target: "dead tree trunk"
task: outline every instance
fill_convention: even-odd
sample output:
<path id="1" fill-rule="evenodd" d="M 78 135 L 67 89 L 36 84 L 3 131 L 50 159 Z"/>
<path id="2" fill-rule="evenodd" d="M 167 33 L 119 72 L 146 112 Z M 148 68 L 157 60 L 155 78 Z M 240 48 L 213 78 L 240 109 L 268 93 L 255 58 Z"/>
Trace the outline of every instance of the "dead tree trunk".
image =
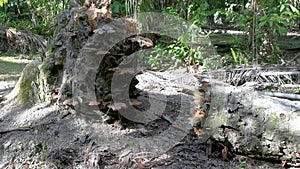
<path id="1" fill-rule="evenodd" d="M 24 104 L 28 103 L 47 102 L 60 104 L 65 106 L 69 106 L 81 111 L 82 114 L 90 119 L 99 119 L 103 113 L 98 111 L 95 113 L 100 116 L 89 115 L 89 110 L 77 106 L 80 104 L 89 108 L 94 106 L 97 110 L 101 109 L 107 111 L 112 106 L 111 101 L 111 85 L 114 73 L 118 73 L 123 74 L 124 80 L 131 80 L 124 86 L 120 85 L 119 88 L 126 87 L 130 98 L 134 97 L 137 93 L 135 86 L 138 82 L 134 76 L 139 72 L 136 70 L 130 70 L 135 63 L 135 57 L 129 56 L 133 53 L 143 48 L 148 48 L 153 46 L 152 40 L 143 37 L 137 34 L 136 23 L 133 19 L 112 19 L 110 7 L 111 0 L 94 1 L 90 0 L 85 2 L 84 7 L 74 7 L 57 15 L 56 28 L 53 37 L 48 46 L 47 57 L 42 61 L 36 61 L 26 67 L 21 77 L 15 90 L 16 96 L 20 102 Z M 124 64 L 122 68 L 119 67 L 120 63 L 126 61 L 130 64 L 128 70 Z"/>

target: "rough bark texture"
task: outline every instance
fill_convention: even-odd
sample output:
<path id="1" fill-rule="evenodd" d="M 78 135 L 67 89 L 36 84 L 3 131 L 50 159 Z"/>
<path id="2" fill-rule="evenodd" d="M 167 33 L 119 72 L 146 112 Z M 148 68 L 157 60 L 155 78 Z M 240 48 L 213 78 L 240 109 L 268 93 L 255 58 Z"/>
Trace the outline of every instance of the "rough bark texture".
<path id="1" fill-rule="evenodd" d="M 57 20 L 56 29 L 53 37 L 48 46 L 47 56 L 42 62 L 29 64 L 25 70 L 26 70 L 19 83 L 24 87 L 16 89 L 18 93 L 18 98 L 21 103 L 31 103 L 48 101 L 49 102 L 54 102 L 75 107 L 81 113 L 88 117 L 89 112 L 94 110 L 90 104 L 94 104 L 95 109 L 99 110 L 98 106 L 107 109 L 111 102 L 111 89 L 112 79 L 115 72 L 122 73 L 126 80 L 131 80 L 128 87 L 130 92 L 128 97 L 134 97 L 137 93 L 135 86 L 138 82 L 133 76 L 139 72 L 137 70 L 127 70 L 127 68 L 131 69 L 135 69 L 134 66 L 136 57 L 129 55 L 143 48 L 153 47 L 153 41 L 136 34 L 136 21 L 132 19 L 112 19 L 105 14 L 102 8 L 110 8 L 105 2 L 100 10 L 94 6 L 76 7 L 61 13 L 57 16 Z M 118 68 L 119 64 L 126 59 L 129 62 L 127 67 L 123 63 L 123 68 Z M 95 111 L 88 119 L 100 118 L 100 116 L 95 116 Z M 123 91 L 125 86 L 121 85 L 114 89 L 122 88 Z M 96 114 L 102 115 L 98 110 Z M 78 107 L 79 103 L 83 107 Z M 110 13 L 110 10 L 105 11 Z"/>
<path id="2" fill-rule="evenodd" d="M 268 96 L 256 91 L 252 88 L 246 87 L 235 87 L 219 82 L 217 83 L 213 83 L 212 94 L 212 110 L 214 113 L 214 117 L 210 117 L 206 125 L 211 126 L 220 127 L 211 138 L 218 141 L 228 148 L 229 150 L 239 154 L 246 154 L 252 157 L 261 159 L 276 160 L 286 159 L 297 160 L 300 149 L 299 139 L 300 133 L 299 123 L 300 119 L 299 115 L 300 111 L 300 102 Z"/>
<path id="3" fill-rule="evenodd" d="M 112 97 L 111 92 L 114 72 L 122 75 L 125 81 L 130 79 L 132 83 L 117 83 L 113 90 L 120 100 L 127 98 L 122 96 L 124 88 L 129 90 L 129 97 L 133 97 L 136 93 L 135 85 L 138 83 L 134 76 L 139 72 L 134 66 L 136 57 L 129 55 L 140 49 L 153 46 L 152 40 L 140 36 L 125 38 L 135 33 L 135 29 L 128 29 L 124 20 L 118 19 L 99 19 L 95 27 L 89 23 L 90 16 L 86 7 L 78 7 L 61 13 L 57 18 L 57 25 L 53 40 L 50 43 L 47 56 L 42 63 L 38 61 L 28 65 L 19 81 L 20 87 L 18 93 L 19 100 L 24 103 L 42 101 L 56 101 L 60 104 L 64 104 L 72 106 L 82 115 L 87 118 L 101 120 L 103 115 L 98 106 L 104 109 L 118 109 L 111 104 Z M 212 90 L 210 110 L 207 114 L 208 118 L 204 126 L 218 129 L 211 138 L 224 146 L 223 153 L 232 152 L 246 154 L 256 157 L 268 159 L 293 158 L 300 152 L 298 140 L 300 131 L 297 125 L 299 121 L 299 102 L 291 101 L 285 101 L 267 96 L 260 95 L 252 89 L 236 88 L 223 84 L 215 83 Z M 118 68 L 120 62 L 128 59 L 129 67 L 125 64 Z M 174 129 L 173 134 L 178 135 L 183 133 L 176 133 Z"/>

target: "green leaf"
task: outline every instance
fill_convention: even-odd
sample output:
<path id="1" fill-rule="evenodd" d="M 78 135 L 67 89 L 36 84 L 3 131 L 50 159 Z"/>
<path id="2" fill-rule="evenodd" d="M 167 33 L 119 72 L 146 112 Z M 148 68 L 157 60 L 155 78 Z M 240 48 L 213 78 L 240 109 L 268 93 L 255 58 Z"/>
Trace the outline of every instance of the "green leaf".
<path id="1" fill-rule="evenodd" d="M 117 1 L 115 2 L 111 5 L 111 6 L 114 12 L 119 13 L 120 11 L 121 4 Z"/>
<path id="2" fill-rule="evenodd" d="M 278 26 L 277 28 L 278 32 L 280 35 L 284 35 L 287 31 L 285 27 Z"/>
<path id="3" fill-rule="evenodd" d="M 234 50 L 232 49 L 234 48 L 230 48 L 233 58 L 236 64 L 238 64 L 238 59 L 236 54 Z"/>
<path id="4" fill-rule="evenodd" d="M 270 18 L 269 24 L 272 29 L 273 25 L 274 21 L 271 19 Z"/>
<path id="5" fill-rule="evenodd" d="M 285 5 L 281 5 L 280 8 L 280 12 L 283 12 L 284 8 L 285 10 Z"/>
<path id="6" fill-rule="evenodd" d="M 268 20 L 262 20 L 264 21 L 260 22 L 258 26 L 261 28 L 265 26 L 266 25 Z"/>
<path id="7" fill-rule="evenodd" d="M 289 16 L 289 17 L 293 15 L 293 13 L 289 11 L 285 11 L 281 13 L 281 17 L 288 16 Z"/>
<path id="8" fill-rule="evenodd" d="M 300 13 L 298 9 L 293 6 L 294 5 L 289 4 L 290 9 L 291 7 L 292 12 L 293 12 L 299 15 Z"/>
<path id="9" fill-rule="evenodd" d="M 241 157 L 240 159 L 239 157 L 239 163 L 242 164 L 246 164 L 247 163 L 246 159 L 245 159 Z"/>

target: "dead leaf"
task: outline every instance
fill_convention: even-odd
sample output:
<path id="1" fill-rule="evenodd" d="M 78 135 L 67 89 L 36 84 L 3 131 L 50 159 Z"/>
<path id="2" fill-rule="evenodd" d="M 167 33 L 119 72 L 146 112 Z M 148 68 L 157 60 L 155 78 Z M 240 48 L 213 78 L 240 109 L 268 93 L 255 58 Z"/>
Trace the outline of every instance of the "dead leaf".
<path id="1" fill-rule="evenodd" d="M 206 113 L 205 114 L 204 110 L 200 109 L 197 109 L 194 113 L 194 118 L 197 117 L 201 117 L 201 118 L 205 117 Z"/>
<path id="2" fill-rule="evenodd" d="M 228 154 L 228 149 L 225 145 L 224 148 L 222 150 L 222 156 L 224 161 L 228 161 L 227 152 Z"/>
<path id="3" fill-rule="evenodd" d="M 198 135 L 200 135 L 202 131 L 203 130 L 199 127 L 194 127 L 194 132 Z"/>
<path id="4" fill-rule="evenodd" d="M 137 99 L 132 99 L 134 98 L 130 99 L 130 105 L 137 106 L 143 104 Z"/>
<path id="5" fill-rule="evenodd" d="M 118 71 L 119 74 L 135 74 L 135 71 L 137 71 L 133 68 L 120 68 Z"/>
<path id="6" fill-rule="evenodd" d="M 114 111 L 120 110 L 121 108 L 125 108 L 128 106 L 124 103 L 112 103 L 114 104 L 108 105 L 108 108 L 112 109 Z"/>
<path id="7" fill-rule="evenodd" d="M 89 101 L 88 105 L 91 106 L 97 106 L 101 104 L 100 102 L 96 101 Z"/>
<path id="8" fill-rule="evenodd" d="M 24 169 L 30 169 L 29 166 L 30 165 L 26 163 L 24 167 Z"/>
<path id="9" fill-rule="evenodd" d="M 65 105 L 69 106 L 73 105 L 73 100 L 72 99 L 68 99 L 64 101 L 63 100 L 63 105 Z"/>

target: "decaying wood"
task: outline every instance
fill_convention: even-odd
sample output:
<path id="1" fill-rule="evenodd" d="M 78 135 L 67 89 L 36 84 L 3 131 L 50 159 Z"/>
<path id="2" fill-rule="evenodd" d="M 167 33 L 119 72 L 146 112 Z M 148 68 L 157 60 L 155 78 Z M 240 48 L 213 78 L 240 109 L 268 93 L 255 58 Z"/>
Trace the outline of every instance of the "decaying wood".
<path id="1" fill-rule="evenodd" d="M 101 3 L 100 8 L 96 7 L 98 0 L 92 0 L 94 1 L 88 0 L 86 0 L 85 4 L 84 5 L 87 9 L 88 21 L 90 25 L 92 30 L 95 30 L 97 27 L 98 22 L 100 17 L 104 18 L 104 19 L 108 18 L 112 18 L 112 12 L 110 8 L 110 6 L 111 0 L 105 0 L 105 1 Z"/>
<path id="2" fill-rule="evenodd" d="M 297 126 L 300 119 L 298 116 L 300 103 L 300 95 L 296 94 L 263 92 L 257 92 L 254 88 L 244 87 L 242 86 L 236 87 L 217 81 L 212 84 L 213 89 L 212 102 L 212 108 L 217 110 L 214 117 L 209 119 L 209 124 L 212 126 L 228 126 L 234 128 L 233 130 L 216 130 L 215 134 L 212 137 L 218 142 L 222 143 L 228 147 L 228 152 L 235 150 L 251 154 L 251 156 L 261 158 L 260 153 L 268 151 L 270 153 L 263 158 L 278 160 L 281 155 L 276 151 L 276 147 L 285 140 L 285 147 L 293 147 L 293 150 L 297 150 L 296 145 L 299 145 L 299 129 Z M 289 153 L 282 156 L 287 157 L 295 157 L 295 151 L 290 151 Z M 229 142 L 231 146 L 227 146 L 224 142 Z M 269 147 L 268 144 L 275 145 Z M 266 145 L 261 143 L 269 143 Z"/>
<path id="3" fill-rule="evenodd" d="M 133 18 L 125 18 L 126 36 L 127 34 L 127 36 L 136 35 L 137 33 L 137 20 Z"/>

